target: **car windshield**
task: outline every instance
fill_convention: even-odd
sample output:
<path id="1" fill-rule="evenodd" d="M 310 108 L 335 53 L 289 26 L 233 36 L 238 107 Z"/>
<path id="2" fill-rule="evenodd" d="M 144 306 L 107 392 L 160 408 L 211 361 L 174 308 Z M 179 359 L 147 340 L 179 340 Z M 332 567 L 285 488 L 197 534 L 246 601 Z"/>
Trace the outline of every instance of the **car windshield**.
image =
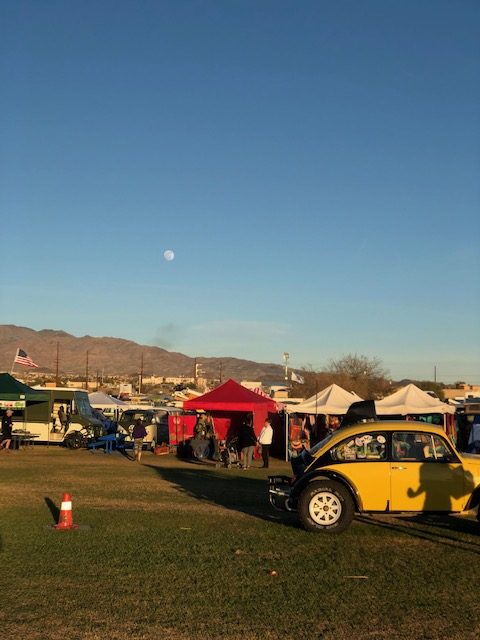
<path id="1" fill-rule="evenodd" d="M 151 422 L 153 415 L 152 411 L 137 410 L 139 411 L 125 411 L 120 418 L 119 423 L 122 426 L 128 425 L 134 422 L 138 419 L 140 419 L 147 423 Z"/>

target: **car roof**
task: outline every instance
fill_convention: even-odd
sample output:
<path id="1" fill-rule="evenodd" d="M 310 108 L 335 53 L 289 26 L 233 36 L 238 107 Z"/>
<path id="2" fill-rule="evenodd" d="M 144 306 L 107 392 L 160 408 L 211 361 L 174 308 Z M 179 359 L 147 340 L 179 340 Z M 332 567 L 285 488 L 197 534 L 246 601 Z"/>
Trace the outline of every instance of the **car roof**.
<path id="1" fill-rule="evenodd" d="M 353 436 L 371 431 L 387 431 L 391 432 L 406 431 L 404 432 L 417 431 L 435 433 L 441 435 L 446 435 L 442 426 L 432 424 L 424 422 L 400 420 L 379 420 L 381 421 L 362 422 L 339 429 L 334 432 L 335 439 L 342 439 L 345 437 Z"/>

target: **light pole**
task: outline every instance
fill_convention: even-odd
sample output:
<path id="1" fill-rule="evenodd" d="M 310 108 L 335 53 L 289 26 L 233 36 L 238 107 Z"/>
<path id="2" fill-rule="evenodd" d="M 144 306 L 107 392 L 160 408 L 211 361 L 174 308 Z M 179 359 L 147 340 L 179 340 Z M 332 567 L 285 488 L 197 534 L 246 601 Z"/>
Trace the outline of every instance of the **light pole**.
<path id="1" fill-rule="evenodd" d="M 283 358 L 285 367 L 285 382 L 288 382 L 288 364 L 289 358 L 290 356 L 288 352 L 284 352 L 283 354 Z"/>

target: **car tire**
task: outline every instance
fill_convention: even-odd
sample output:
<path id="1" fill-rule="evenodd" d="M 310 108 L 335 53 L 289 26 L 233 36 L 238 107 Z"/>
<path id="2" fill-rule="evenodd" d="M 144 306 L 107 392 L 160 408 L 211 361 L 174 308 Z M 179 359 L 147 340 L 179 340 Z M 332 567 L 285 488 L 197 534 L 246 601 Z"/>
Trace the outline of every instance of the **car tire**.
<path id="1" fill-rule="evenodd" d="M 66 447 L 70 449 L 78 449 L 82 447 L 83 443 L 83 438 L 81 434 L 77 432 L 72 432 L 66 437 L 65 437 L 63 442 Z"/>
<path id="2" fill-rule="evenodd" d="M 63 441 L 63 445 L 67 448 L 72 449 L 74 448 L 73 438 L 70 436 L 66 437 L 65 437 Z"/>
<path id="3" fill-rule="evenodd" d="M 345 530 L 350 524 L 354 515 L 354 506 L 352 498 L 347 488 L 337 481 L 327 479 L 310 483 L 301 493 L 298 502 L 298 513 L 301 524 L 307 531 L 314 532 L 322 531 L 326 532 L 339 533 Z"/>

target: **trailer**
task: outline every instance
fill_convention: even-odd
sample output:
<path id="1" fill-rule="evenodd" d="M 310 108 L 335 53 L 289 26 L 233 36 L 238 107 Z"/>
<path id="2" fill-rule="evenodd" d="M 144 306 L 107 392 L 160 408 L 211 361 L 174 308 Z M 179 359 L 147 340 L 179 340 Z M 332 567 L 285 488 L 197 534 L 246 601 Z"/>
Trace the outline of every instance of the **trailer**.
<path id="1" fill-rule="evenodd" d="M 86 390 L 57 387 L 46 387 L 36 386 L 35 389 L 45 394 L 46 399 L 38 402 L 27 403 L 24 409 L 23 421 L 15 420 L 17 428 L 21 428 L 39 436 L 37 442 L 44 444 L 64 444 L 77 433 L 89 430 L 94 437 L 102 436 L 102 422 L 94 417 Z M 62 405 L 68 417 L 67 425 L 61 425 L 57 414 Z"/>

